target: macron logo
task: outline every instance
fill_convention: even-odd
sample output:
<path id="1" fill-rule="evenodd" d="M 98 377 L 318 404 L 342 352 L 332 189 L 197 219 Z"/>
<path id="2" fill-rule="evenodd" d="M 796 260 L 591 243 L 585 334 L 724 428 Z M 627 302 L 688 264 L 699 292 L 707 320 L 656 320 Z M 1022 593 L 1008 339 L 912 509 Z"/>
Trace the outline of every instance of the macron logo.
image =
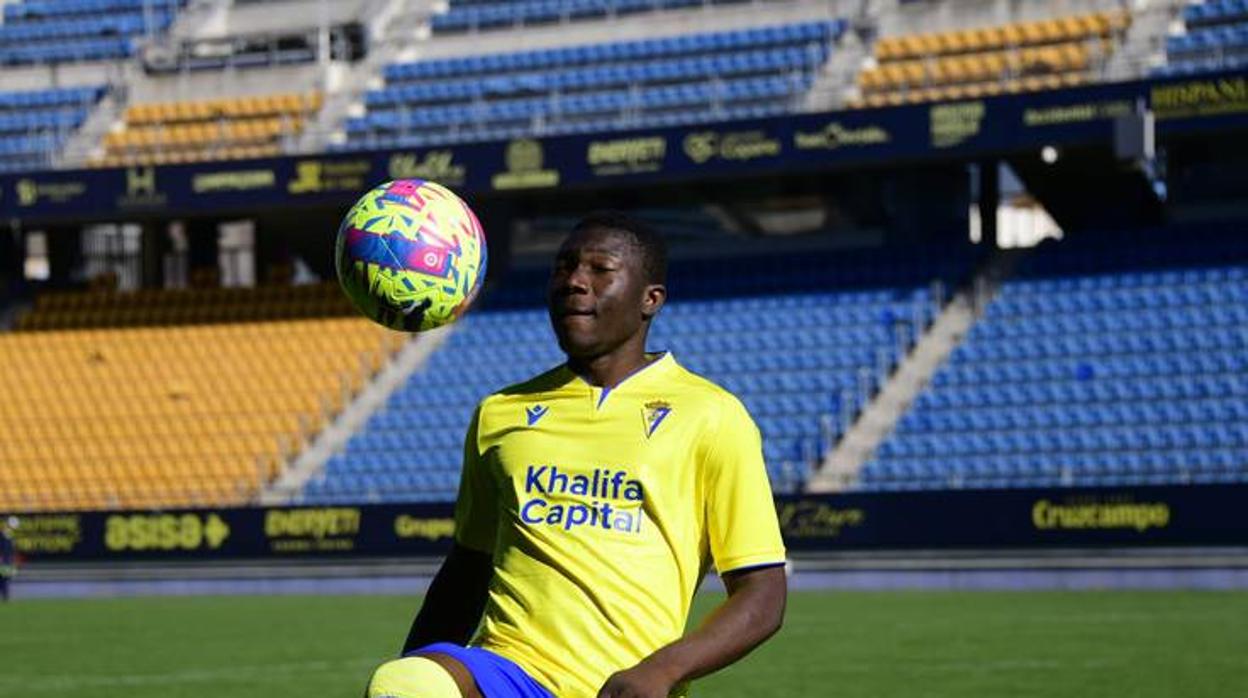
<path id="1" fill-rule="evenodd" d="M 549 410 L 549 406 L 535 405 L 525 408 L 528 427 L 536 424 L 540 419 L 546 415 Z"/>

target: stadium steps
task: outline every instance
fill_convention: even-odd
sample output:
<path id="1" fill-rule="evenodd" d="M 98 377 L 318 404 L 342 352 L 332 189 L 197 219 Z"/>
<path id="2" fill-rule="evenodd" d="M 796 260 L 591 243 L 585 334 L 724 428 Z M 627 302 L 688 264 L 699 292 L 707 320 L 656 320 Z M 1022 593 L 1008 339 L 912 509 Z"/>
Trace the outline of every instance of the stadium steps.
<path id="1" fill-rule="evenodd" d="M 362 429 L 372 415 L 386 405 L 392 393 L 404 385 L 412 374 L 421 369 L 430 356 L 445 342 L 452 328 L 446 327 L 418 335 L 408 341 L 338 415 L 333 421 L 311 439 L 308 446 L 285 468 L 281 475 L 264 488 L 259 497 L 262 504 L 279 505 L 291 503 L 310 479 L 323 472 L 325 464 L 334 453 L 342 450 L 353 435 Z"/>
<path id="2" fill-rule="evenodd" d="M 837 42 L 835 51 L 831 52 L 829 59 L 816 74 L 814 83 L 804 96 L 801 111 L 806 112 L 817 112 L 830 111 L 843 108 L 846 102 L 846 90 L 856 85 L 855 79 L 864 61 L 871 53 L 871 46 L 862 40 L 851 24 L 841 35 Z"/>
<path id="3" fill-rule="evenodd" d="M 1145 3 L 1141 6 L 1132 8 L 1132 20 L 1116 50 L 1110 57 L 1105 69 L 1104 79 L 1110 81 L 1122 81 L 1145 77 L 1150 69 L 1165 62 L 1165 39 L 1170 26 L 1186 3 L 1182 0 L 1164 0 L 1159 2 Z"/>
<path id="4" fill-rule="evenodd" d="M 86 120 L 62 146 L 60 156 L 60 164 L 65 167 L 83 167 L 90 156 L 94 155 L 104 137 L 121 118 L 123 110 L 122 100 L 119 95 L 119 91 L 114 89 L 109 91 L 92 109 Z"/>
<path id="5" fill-rule="evenodd" d="M 855 420 L 810 479 L 806 489 L 811 492 L 830 492 L 842 490 L 856 480 L 859 471 L 876 449 L 889 435 L 923 389 L 960 344 L 1000 288 L 1002 281 L 1009 276 L 1023 251 L 1017 250 L 1001 250 L 985 262 L 982 268 L 969 283 L 955 293 Z"/>
<path id="6" fill-rule="evenodd" d="M 432 2 L 411 3 L 406 0 L 375 0 L 380 7 L 361 20 L 366 24 L 370 48 L 363 59 L 354 64 L 333 65 L 328 78 L 325 104 L 299 138 L 299 152 L 314 152 L 325 149 L 329 143 L 345 143 L 348 138 L 343 126 L 347 118 L 363 116 L 366 112 L 364 97 L 366 91 L 384 86 L 383 69 L 388 64 L 398 62 L 413 43 L 413 38 L 426 41 L 429 34 L 428 23 L 433 13 Z"/>

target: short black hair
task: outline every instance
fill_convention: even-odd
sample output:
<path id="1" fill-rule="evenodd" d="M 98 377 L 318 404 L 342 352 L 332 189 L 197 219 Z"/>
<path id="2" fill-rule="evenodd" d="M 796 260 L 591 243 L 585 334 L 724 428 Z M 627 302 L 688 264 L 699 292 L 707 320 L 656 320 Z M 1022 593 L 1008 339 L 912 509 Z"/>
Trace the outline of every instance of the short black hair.
<path id="1" fill-rule="evenodd" d="M 571 233 L 575 234 L 591 230 L 602 230 L 626 236 L 634 247 L 642 254 L 642 269 L 648 284 L 665 284 L 667 275 L 667 244 L 662 234 L 648 224 L 620 211 L 612 210 L 599 210 L 591 213 L 582 218 L 573 228 Z"/>

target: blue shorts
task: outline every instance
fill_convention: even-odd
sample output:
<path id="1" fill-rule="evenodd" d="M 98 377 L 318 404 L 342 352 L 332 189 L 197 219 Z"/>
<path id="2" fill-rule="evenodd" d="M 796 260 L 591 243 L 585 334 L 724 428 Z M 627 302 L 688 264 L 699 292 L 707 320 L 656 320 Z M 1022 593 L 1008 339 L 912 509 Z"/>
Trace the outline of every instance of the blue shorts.
<path id="1" fill-rule="evenodd" d="M 404 655 L 409 656 L 420 653 L 441 653 L 455 658 L 469 670 L 482 694 L 486 698 L 555 698 L 551 692 L 531 677 L 520 667 L 510 660 L 484 649 L 457 645 L 452 643 L 441 642 L 425 646 Z"/>

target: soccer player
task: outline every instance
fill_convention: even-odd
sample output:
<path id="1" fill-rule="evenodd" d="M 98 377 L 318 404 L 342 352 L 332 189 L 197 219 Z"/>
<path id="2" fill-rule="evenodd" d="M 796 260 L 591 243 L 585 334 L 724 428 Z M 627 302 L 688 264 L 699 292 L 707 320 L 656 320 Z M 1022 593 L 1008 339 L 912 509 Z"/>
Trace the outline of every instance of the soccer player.
<path id="1" fill-rule="evenodd" d="M 403 657 L 377 668 L 368 690 L 369 698 L 660 698 L 686 695 L 689 681 L 731 664 L 778 631 L 786 600 L 785 555 L 761 451 L 760 433 L 740 402 L 727 391 L 681 367 L 671 353 L 645 353 L 647 331 L 665 302 L 666 247 L 655 231 L 621 214 L 604 212 L 581 220 L 558 251 L 548 288 L 548 315 L 567 363 L 536 377 L 488 396 L 479 404 L 468 430 L 456 511 L 455 544 L 431 585 L 405 645 Z M 694 593 L 712 561 L 726 586 L 728 597 L 694 632 L 683 634 Z"/>

